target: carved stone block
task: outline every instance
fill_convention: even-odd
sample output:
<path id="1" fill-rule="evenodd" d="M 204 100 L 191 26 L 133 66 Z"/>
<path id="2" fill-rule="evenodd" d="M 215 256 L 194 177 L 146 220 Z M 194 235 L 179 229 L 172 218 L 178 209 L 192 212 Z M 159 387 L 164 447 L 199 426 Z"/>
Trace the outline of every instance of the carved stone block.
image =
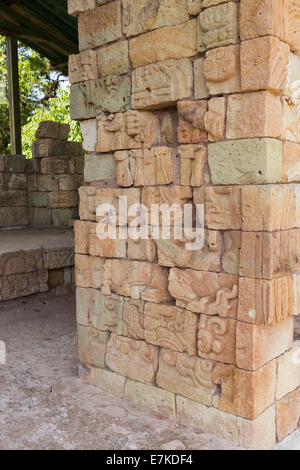
<path id="1" fill-rule="evenodd" d="M 105 356 L 108 338 L 109 338 L 109 333 L 100 331 L 94 328 L 78 326 L 78 345 L 79 361 L 88 366 L 89 365 L 100 368 L 105 368 Z"/>
<path id="2" fill-rule="evenodd" d="M 226 273 L 233 274 L 239 274 L 240 261 L 241 239 L 241 231 L 229 231 L 224 233 L 224 252 L 222 258 L 222 265 L 223 269 Z"/>
<path id="3" fill-rule="evenodd" d="M 213 397 L 216 391 L 216 387 L 212 380 L 213 366 L 213 361 L 197 358 L 199 357 L 190 357 L 186 354 L 176 352 L 165 349 L 162 349 L 159 357 L 159 369 L 157 375 L 157 385 L 162 388 L 212 407 Z"/>
<path id="4" fill-rule="evenodd" d="M 146 342 L 180 352 L 187 352 L 190 357 L 196 354 L 196 343 L 197 315 L 174 306 L 161 305 L 149 303 L 146 303 L 145 308 L 144 324 L 145 332 L 145 338 Z"/>
<path id="5" fill-rule="evenodd" d="M 103 280 L 103 276 L 104 260 L 96 257 L 87 256 L 79 254 L 75 256 L 75 278 L 77 287 L 92 288 L 101 288 Z"/>
<path id="6" fill-rule="evenodd" d="M 222 318 L 219 316 L 213 316 L 213 317 L 201 314 L 198 330 L 198 354 L 200 357 L 214 360 L 224 363 L 235 364 L 236 352 L 236 331 L 237 321 L 229 318 Z"/>
<path id="7" fill-rule="evenodd" d="M 95 80 L 99 78 L 98 66 L 97 57 L 97 53 L 92 50 L 88 50 L 78 54 L 69 56 L 69 80 L 71 84 L 82 82 L 90 80 Z"/>
<path id="8" fill-rule="evenodd" d="M 240 57 L 240 46 L 236 45 L 214 49 L 207 52 L 204 63 L 203 71 L 208 91 L 210 95 L 233 93 L 241 91 Z"/>
<path id="9" fill-rule="evenodd" d="M 135 109 L 157 109 L 171 105 L 184 98 L 188 98 L 192 95 L 193 81 L 193 70 L 192 65 L 189 59 L 173 60 L 172 59 L 167 61 L 149 65 L 134 70 L 132 78 L 132 107 Z"/>
<path id="10" fill-rule="evenodd" d="M 146 240 L 135 240 L 129 239 L 128 244 L 127 257 L 134 260 L 141 261 L 147 261 L 151 263 L 155 261 L 156 253 L 156 246 L 154 241 L 150 239 Z"/>
<path id="11" fill-rule="evenodd" d="M 78 84 L 73 84 L 71 87 L 70 102 L 72 119 L 77 120 L 82 120 L 94 118 L 102 113 L 118 113 L 126 111 L 130 108 L 130 93 L 131 85 L 130 78 L 125 76 L 117 76 L 115 75 L 96 80 L 90 80 L 86 82 Z"/>
<path id="12" fill-rule="evenodd" d="M 207 142 L 207 134 L 205 128 L 204 121 L 204 117 L 207 110 L 207 101 L 183 101 L 177 103 L 178 113 L 179 117 L 178 132 L 178 143 L 188 144 L 204 142 Z"/>
<path id="13" fill-rule="evenodd" d="M 205 195 L 205 225 L 209 228 L 215 230 L 239 230 L 241 227 L 241 187 L 225 186 L 223 187 L 206 187 L 205 190 L 194 190 L 194 199 L 195 203 L 200 202 L 203 191 Z"/>
<path id="14" fill-rule="evenodd" d="M 106 356 L 106 365 L 113 371 L 119 374 L 144 383 L 152 383 L 154 379 L 158 366 L 158 348 L 155 347 L 144 342 L 122 337 L 112 334 L 108 344 Z"/>
<path id="15" fill-rule="evenodd" d="M 98 142 L 96 148 L 97 152 L 108 152 L 112 151 L 130 149 L 149 148 L 153 145 L 159 144 L 161 140 L 159 121 L 159 117 L 149 112 L 129 111 L 126 113 L 118 114 L 107 116 L 99 116 L 98 121 Z"/>
<path id="16" fill-rule="evenodd" d="M 206 9 L 201 12 L 198 18 L 198 51 L 202 52 L 208 49 L 214 48 L 236 43 L 238 38 L 237 6 L 234 2 L 229 2 L 224 4 L 211 7 Z"/>
<path id="17" fill-rule="evenodd" d="M 132 185 L 136 186 L 167 185 L 173 182 L 172 157 L 172 150 L 167 147 L 154 147 L 150 149 L 142 149 L 118 152 L 115 153 L 115 157 L 117 164 L 117 184 L 120 186 L 128 186 Z"/>
<path id="18" fill-rule="evenodd" d="M 236 318 L 237 312 L 238 290 L 238 277 L 227 274 L 219 274 L 208 272 L 198 272 L 193 270 L 187 269 L 183 271 L 173 267 L 170 272 L 169 281 L 169 291 L 176 300 L 176 305 L 182 308 L 198 313 L 204 313 L 208 315 L 224 317 Z"/>
<path id="19" fill-rule="evenodd" d="M 144 302 L 139 300 L 127 300 L 124 302 L 123 315 L 123 336 L 130 337 L 136 339 L 145 339 L 144 322 Z"/>
<path id="20" fill-rule="evenodd" d="M 264 37 L 241 43 L 241 74 L 242 90 L 249 91 L 254 90 L 269 89 L 278 92 L 282 92 L 286 89 L 287 85 L 290 50 L 288 45 L 281 42 L 278 38 L 272 37 Z"/>
<path id="21" fill-rule="evenodd" d="M 188 186 L 202 186 L 204 177 L 204 166 L 206 158 L 206 147 L 201 145 L 181 145 L 178 149 L 179 154 L 181 159 L 181 185 Z"/>
<path id="22" fill-rule="evenodd" d="M 225 126 L 226 105 L 225 98 L 213 98 L 208 101 L 208 112 L 205 114 L 204 119 L 205 128 L 208 134 L 208 140 L 211 142 L 215 142 L 219 141 L 223 139 Z"/>

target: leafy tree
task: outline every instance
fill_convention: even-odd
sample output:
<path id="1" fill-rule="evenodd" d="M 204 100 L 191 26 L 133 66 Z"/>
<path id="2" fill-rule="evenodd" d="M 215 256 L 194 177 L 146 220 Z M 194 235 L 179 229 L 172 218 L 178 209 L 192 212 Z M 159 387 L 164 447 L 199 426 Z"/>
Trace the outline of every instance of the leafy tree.
<path id="1" fill-rule="evenodd" d="M 69 123 L 71 126 L 71 131 L 70 140 L 82 141 L 79 123 L 71 122 L 70 117 L 69 91 L 68 80 L 63 74 L 54 70 L 51 66 L 50 62 L 31 49 L 19 43 L 19 70 L 22 137 L 23 152 L 27 157 L 31 157 L 31 146 L 35 136 L 35 132 L 40 122 L 44 120 L 51 120 L 63 123 Z M 3 105 L 3 85 L 7 85 L 6 39 L 0 36 L 0 121 L 0 155 L 9 153 L 10 149 L 9 110 L 7 94 L 5 94 Z"/>

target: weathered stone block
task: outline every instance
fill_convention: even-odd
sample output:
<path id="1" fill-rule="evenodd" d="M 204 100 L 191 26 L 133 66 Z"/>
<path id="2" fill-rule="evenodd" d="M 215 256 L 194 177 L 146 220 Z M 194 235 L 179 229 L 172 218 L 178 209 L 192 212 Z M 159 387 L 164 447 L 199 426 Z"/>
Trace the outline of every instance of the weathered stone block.
<path id="1" fill-rule="evenodd" d="M 58 159 L 52 157 L 50 158 L 45 158 L 41 159 L 41 173 L 46 175 L 65 174 L 69 173 L 70 163 L 68 159 L 64 158 Z"/>
<path id="2" fill-rule="evenodd" d="M 204 58 L 202 57 L 200 58 L 195 60 L 194 63 L 194 95 L 196 100 L 204 99 L 209 97 L 209 93 L 207 87 L 206 80 L 204 74 Z"/>
<path id="3" fill-rule="evenodd" d="M 147 0 L 122 0 L 123 10 L 123 30 L 127 36 L 132 36 L 137 35 L 149 30 L 160 28 L 167 26 L 172 26 L 187 21 L 189 17 L 187 5 L 187 0 L 154 0 L 151 4 L 147 3 Z"/>
<path id="4" fill-rule="evenodd" d="M 97 53 L 98 66 L 100 77 L 103 77 L 111 75 L 118 75 L 123 74 L 129 72 L 130 65 L 129 62 L 129 56 L 128 41 L 122 41 L 105 48 L 99 49 Z"/>
<path id="5" fill-rule="evenodd" d="M 18 173 L 9 173 L 4 176 L 5 185 L 8 190 L 27 190 L 27 178 L 26 174 Z"/>
<path id="6" fill-rule="evenodd" d="M 171 59 L 180 59 L 195 56 L 197 52 L 196 41 L 196 20 L 192 20 L 177 26 L 162 28 L 139 36 L 129 41 L 129 53 L 134 68 L 141 67 L 158 62 L 165 61 Z"/>
<path id="7" fill-rule="evenodd" d="M 33 227 L 38 228 L 50 228 L 51 226 L 51 209 L 47 208 L 40 208 L 36 207 L 31 209 L 30 214 L 30 222 Z"/>
<path id="8" fill-rule="evenodd" d="M 231 274 L 239 274 L 240 259 L 241 239 L 241 232 L 237 231 L 229 231 L 223 233 L 224 241 L 224 252 L 222 258 L 222 267 L 225 272 Z"/>
<path id="9" fill-rule="evenodd" d="M 281 181 L 282 169 L 282 142 L 272 139 L 243 139 L 234 141 L 209 144 L 208 149 L 208 161 L 211 172 L 212 180 L 213 184 L 257 184 L 276 183 Z"/>
<path id="10" fill-rule="evenodd" d="M 33 142 L 32 150 L 33 158 L 37 158 L 56 157 L 56 158 L 63 157 L 68 157 L 83 156 L 83 151 L 82 146 L 80 142 L 72 142 L 47 138 L 48 139 L 40 139 Z"/>
<path id="11" fill-rule="evenodd" d="M 45 138 L 67 141 L 70 131 L 70 125 L 68 124 L 63 124 L 51 121 L 44 121 L 40 123 L 35 135 L 36 139 L 47 139 Z"/>
<path id="12" fill-rule="evenodd" d="M 158 116 L 149 112 L 129 111 L 125 113 L 108 116 L 99 116 L 98 121 L 98 142 L 96 148 L 97 152 L 109 152 L 119 150 L 143 148 L 149 149 L 152 145 L 158 145 L 161 141 L 161 136 Z"/>
<path id="13" fill-rule="evenodd" d="M 179 353 L 165 349 L 161 349 L 159 359 L 159 369 L 157 375 L 157 385 L 162 388 L 191 399 L 208 406 L 212 406 L 213 398 L 216 391 L 216 387 L 212 380 L 213 362 L 208 360 L 198 358 L 197 356 L 190 357 L 186 354 Z"/>
<path id="14" fill-rule="evenodd" d="M 86 152 L 91 152 L 91 153 L 95 152 L 97 140 L 97 120 L 95 119 L 88 119 L 90 120 L 82 121 L 81 124 L 81 130 L 83 138 L 83 146 Z"/>
<path id="15" fill-rule="evenodd" d="M 78 326 L 78 347 L 79 359 L 82 363 L 96 367 L 101 368 L 105 368 L 105 356 L 108 338 L 109 338 L 109 334 L 106 332 L 102 332 L 94 328 Z"/>
<path id="16" fill-rule="evenodd" d="M 198 51 L 202 52 L 208 49 L 214 48 L 236 43 L 238 39 L 237 5 L 233 2 L 229 2 L 224 4 L 211 7 L 206 9 L 201 12 L 198 18 Z"/>
<path id="17" fill-rule="evenodd" d="M 63 229 L 67 229 L 72 228 L 74 224 L 74 220 L 77 216 L 76 209 L 77 211 L 77 203 L 75 208 L 71 208 L 53 209 L 51 210 L 51 214 L 52 226 L 55 228 Z"/>
<path id="18" fill-rule="evenodd" d="M 225 186 L 223 187 L 207 187 L 203 190 L 194 190 L 194 203 L 200 203 L 203 196 L 204 197 L 205 207 L 205 224 L 209 229 L 218 230 L 240 230 L 241 226 L 241 187 Z"/>
<path id="19" fill-rule="evenodd" d="M 28 208 L 26 207 L 0 207 L 0 227 L 27 226 L 29 221 Z"/>
<path id="20" fill-rule="evenodd" d="M 0 190 L 0 206 L 3 207 L 26 207 L 28 203 L 27 196 L 27 191 L 21 190 Z"/>
<path id="21" fill-rule="evenodd" d="M 79 254 L 75 256 L 75 273 L 76 285 L 79 287 L 92 288 L 96 289 L 102 287 L 103 282 L 104 260 L 96 257 L 80 255 Z"/>
<path id="22" fill-rule="evenodd" d="M 88 50 L 76 55 L 69 55 L 69 80 L 71 84 L 82 82 L 90 80 L 94 80 L 98 79 L 100 75 L 99 72 L 97 58 L 97 52 L 92 50 Z"/>
<path id="23" fill-rule="evenodd" d="M 19 155 L 10 155 L 6 157 L 5 158 L 5 171 L 8 173 L 25 173 L 27 161 L 25 156 Z"/>
<path id="24" fill-rule="evenodd" d="M 98 236 L 96 232 L 96 224 L 90 226 L 89 240 L 90 244 L 89 251 L 89 255 L 104 258 L 126 258 L 126 240 L 117 238 L 118 239 L 112 239 L 108 238 L 102 241 Z"/>
<path id="25" fill-rule="evenodd" d="M 80 51 L 88 49 L 92 49 L 117 40 L 122 37 L 121 24 L 121 1 L 110 2 L 110 5 L 105 5 L 83 13 L 79 17 L 78 21 L 79 37 L 79 47 Z"/>
<path id="26" fill-rule="evenodd" d="M 123 313 L 123 334 L 124 336 L 136 339 L 145 339 L 144 322 L 144 302 L 139 300 L 125 300 L 124 304 Z"/>
<path id="27" fill-rule="evenodd" d="M 37 192 L 30 192 L 29 195 L 29 203 L 30 207 L 48 207 L 48 193 L 46 192 L 41 192 L 35 191 Z"/>
<path id="28" fill-rule="evenodd" d="M 59 191 L 73 191 L 77 190 L 79 185 L 78 182 L 78 176 L 76 175 L 70 175 L 66 174 L 68 175 L 61 175 L 59 178 Z"/>
<path id="29" fill-rule="evenodd" d="M 202 186 L 204 179 L 204 166 L 206 159 L 206 147 L 202 145 L 197 145 L 183 145 L 179 146 L 178 151 L 180 156 L 181 162 L 181 185 L 188 186 L 194 186 L 192 187 Z"/>
<path id="30" fill-rule="evenodd" d="M 277 440 L 281 441 L 290 434 L 298 428 L 300 417 L 300 387 L 293 392 L 287 395 L 277 402 L 276 407 L 276 418 Z"/>
<path id="31" fill-rule="evenodd" d="M 295 341 L 291 350 L 287 352 L 278 358 L 277 363 L 277 382 L 276 399 L 279 400 L 295 390 L 300 386 L 300 370 L 299 366 L 300 362 L 300 341 Z"/>
<path id="32" fill-rule="evenodd" d="M 294 103 L 293 101 L 287 100 L 283 100 L 283 124 L 282 139 L 287 140 L 294 142 L 300 142 L 300 132 L 299 128 L 300 122 L 300 106 L 299 102 Z"/>
<path id="33" fill-rule="evenodd" d="M 79 84 L 73 84 L 71 87 L 70 102 L 72 119 L 77 120 L 82 120 L 94 118 L 102 113 L 117 113 L 125 111 L 130 108 L 130 97 L 131 81 L 129 77 L 115 75 L 96 80 L 92 80 Z"/>
<path id="34" fill-rule="evenodd" d="M 291 182 L 300 182 L 300 144 L 292 142 L 283 142 L 283 161 L 282 178 L 282 182 L 288 183 Z"/>
<path id="35" fill-rule="evenodd" d="M 240 55 L 240 46 L 236 45 L 214 49 L 207 51 L 203 66 L 203 73 L 206 80 L 206 84 L 209 94 L 211 95 L 235 93 L 241 91 Z"/>
<path id="36" fill-rule="evenodd" d="M 272 90 L 276 92 L 282 92 L 286 90 L 287 85 L 290 50 L 288 45 L 281 42 L 276 37 L 269 36 L 241 43 L 241 76 L 242 90 L 248 91 L 266 89 Z"/>
<path id="37" fill-rule="evenodd" d="M 89 254 L 89 235 L 90 223 L 84 221 L 80 221 L 76 220 L 74 224 L 75 242 L 75 253 L 80 254 Z"/>
<path id="38" fill-rule="evenodd" d="M 177 133 L 178 135 L 178 142 L 182 144 L 190 144 L 203 142 L 207 142 L 207 135 L 204 122 L 204 118 L 207 111 L 207 101 L 181 101 L 177 103 L 179 120 Z"/>
<path id="39" fill-rule="evenodd" d="M 199 323 L 197 339 L 198 353 L 199 357 L 215 360 L 224 363 L 235 364 L 236 356 L 236 333 L 237 321 L 230 318 L 223 318 L 220 316 L 210 316 L 201 314 Z"/>
<path id="40" fill-rule="evenodd" d="M 158 366 L 158 348 L 150 345 L 142 341 L 137 341 L 132 339 L 126 338 L 112 334 L 108 344 L 106 356 L 106 365 L 113 371 L 119 374 L 144 383 L 152 383 L 154 379 Z"/>
<path id="41" fill-rule="evenodd" d="M 103 369 L 96 368 L 89 366 L 88 371 L 82 370 L 82 367 L 79 368 L 79 378 L 90 384 L 101 388 L 113 394 L 118 396 L 123 397 L 125 392 L 125 386 L 126 378 L 107 370 Z"/>
<path id="42" fill-rule="evenodd" d="M 254 370 L 258 369 L 291 348 L 293 343 L 294 318 L 289 318 L 278 324 L 266 326 L 259 326 L 237 321 L 236 354 L 236 362 L 238 367 L 247 370 Z"/>
<path id="43" fill-rule="evenodd" d="M 146 303 L 144 319 L 145 337 L 146 342 L 180 352 L 186 352 L 191 356 L 196 355 L 196 342 L 197 316 L 178 307 Z"/>
<path id="44" fill-rule="evenodd" d="M 68 11 L 69 15 L 77 16 L 81 13 L 85 12 L 85 11 L 94 9 L 96 6 L 96 0 L 68 0 Z"/>
<path id="45" fill-rule="evenodd" d="M 173 59 L 146 66 L 134 70 L 132 80 L 132 107 L 135 109 L 152 109 L 165 107 L 175 103 L 179 100 L 191 97 L 193 85 L 193 69 L 190 59 L 172 60 Z"/>
<path id="46" fill-rule="evenodd" d="M 60 191 L 56 192 L 53 192 L 49 194 L 49 207 L 52 208 L 66 208 L 73 207 L 77 206 L 78 201 L 78 197 L 77 192 L 71 191 Z"/>
<path id="47" fill-rule="evenodd" d="M 281 137 L 283 125 L 283 111 L 282 104 L 280 97 L 267 91 L 261 91 L 259 92 L 246 93 L 235 95 L 231 95 L 228 100 L 227 123 L 227 128 L 226 135 L 227 139 L 238 139 L 260 137 L 272 137 L 276 138 Z"/>
<path id="48" fill-rule="evenodd" d="M 205 114 L 204 119 L 205 128 L 208 134 L 208 140 L 211 142 L 215 142 L 223 140 L 225 127 L 226 103 L 225 98 L 213 98 L 208 101 L 208 112 Z"/>
<path id="49" fill-rule="evenodd" d="M 199 272 L 188 269 L 184 271 L 174 268 L 170 270 L 169 285 L 169 291 L 176 300 L 176 306 L 198 313 L 203 313 L 209 315 L 219 315 L 225 318 L 236 318 L 237 312 L 238 282 L 237 276 L 205 272 Z M 211 322 L 214 323 L 214 317 Z"/>
<path id="50" fill-rule="evenodd" d="M 87 183 L 95 181 L 99 181 L 114 178 L 116 174 L 116 165 L 115 160 L 113 155 L 94 155 L 90 154 L 85 157 L 84 178 Z"/>
<path id="51" fill-rule="evenodd" d="M 134 402 L 152 410 L 153 411 L 163 416 L 170 418 L 175 418 L 175 396 L 174 394 L 151 385 L 148 385 L 130 380 L 127 380 L 125 386 L 125 397 L 129 400 L 134 401 Z"/>
<path id="52" fill-rule="evenodd" d="M 150 240 L 135 240 L 129 239 L 128 242 L 127 253 L 127 257 L 134 260 L 139 261 L 147 261 L 151 263 L 155 261 L 156 253 L 156 246 L 154 241 L 149 239 Z"/>

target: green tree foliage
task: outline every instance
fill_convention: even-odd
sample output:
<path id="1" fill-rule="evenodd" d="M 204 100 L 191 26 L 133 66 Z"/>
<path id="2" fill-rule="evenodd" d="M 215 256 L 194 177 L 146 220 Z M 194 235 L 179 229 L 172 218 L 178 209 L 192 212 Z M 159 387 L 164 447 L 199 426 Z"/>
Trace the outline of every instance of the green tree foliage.
<path id="1" fill-rule="evenodd" d="M 73 122 L 70 119 L 69 88 L 67 78 L 63 74 L 52 69 L 50 63 L 47 59 L 42 57 L 36 52 L 27 47 L 24 47 L 20 42 L 19 47 L 19 66 L 20 88 L 22 136 L 23 153 L 29 158 L 31 155 L 31 146 L 35 136 L 35 132 L 40 122 L 46 120 L 71 124 L 71 129 L 70 140 L 77 141 L 82 141 L 79 123 Z M 9 153 L 10 149 L 9 112 L 7 93 L 4 98 L 3 105 L 0 97 L 0 155 Z M 6 42 L 4 37 L 0 37 L 0 92 L 7 88 Z"/>

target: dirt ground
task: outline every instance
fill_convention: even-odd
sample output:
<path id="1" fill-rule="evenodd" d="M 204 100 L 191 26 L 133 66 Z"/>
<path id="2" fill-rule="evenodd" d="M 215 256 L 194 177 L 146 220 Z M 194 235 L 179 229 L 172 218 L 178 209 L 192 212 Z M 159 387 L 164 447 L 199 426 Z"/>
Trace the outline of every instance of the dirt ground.
<path id="1" fill-rule="evenodd" d="M 174 448 L 173 441 L 177 441 L 177 447 L 182 449 L 217 450 L 234 448 L 229 444 L 210 435 L 198 434 L 189 429 L 170 422 L 121 399 L 112 396 L 98 388 L 84 384 L 77 377 L 76 329 L 75 324 L 75 295 L 57 297 L 46 295 L 7 303 L 0 306 L 0 340 L 5 341 L 7 348 L 7 364 L 0 367 L 0 449 L 51 449 L 75 450 L 82 449 L 135 450 L 143 449 L 156 450 L 163 448 L 167 450 Z M 287 439 L 279 448 L 300 449 L 300 432 Z"/>

